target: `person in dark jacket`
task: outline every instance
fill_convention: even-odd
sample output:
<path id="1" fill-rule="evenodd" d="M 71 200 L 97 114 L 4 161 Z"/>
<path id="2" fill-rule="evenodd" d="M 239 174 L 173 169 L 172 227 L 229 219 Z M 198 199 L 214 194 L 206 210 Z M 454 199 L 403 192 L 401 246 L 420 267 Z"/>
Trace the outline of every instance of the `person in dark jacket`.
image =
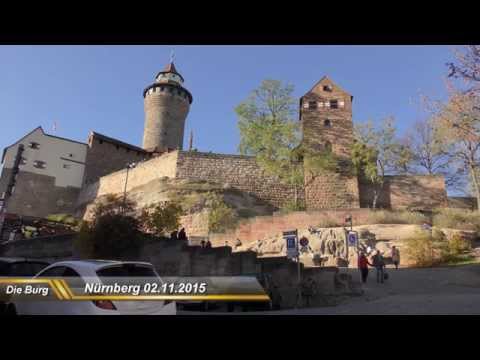
<path id="1" fill-rule="evenodd" d="M 176 230 L 174 231 L 170 234 L 170 240 L 177 240 L 178 238 L 178 233 Z"/>
<path id="2" fill-rule="evenodd" d="M 360 271 L 362 280 L 362 283 L 366 283 L 367 281 L 369 271 L 368 266 L 373 266 L 368 260 L 364 253 L 362 252 L 361 252 L 358 259 L 358 267 Z"/>
<path id="3" fill-rule="evenodd" d="M 373 265 L 376 269 L 377 279 L 377 283 L 383 283 L 384 281 L 384 272 L 385 262 L 383 257 L 380 251 L 377 251 L 372 260 Z"/>

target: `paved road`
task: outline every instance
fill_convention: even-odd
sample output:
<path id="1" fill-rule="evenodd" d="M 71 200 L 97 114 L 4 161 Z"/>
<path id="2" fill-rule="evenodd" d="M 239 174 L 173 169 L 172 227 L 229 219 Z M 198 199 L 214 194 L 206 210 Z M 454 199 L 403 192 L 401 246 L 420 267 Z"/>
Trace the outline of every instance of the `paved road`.
<path id="1" fill-rule="evenodd" d="M 291 314 L 306 315 L 317 314 L 321 315 L 356 314 L 360 315 L 371 314 L 389 315 L 394 314 L 446 314 L 450 315 L 457 314 L 467 315 L 472 314 L 480 314 L 480 264 L 475 265 L 422 269 L 388 269 L 390 277 L 388 281 L 383 284 L 376 284 L 375 279 L 375 272 L 371 271 L 368 283 L 364 287 L 364 296 L 352 298 L 336 307 L 311 308 L 307 309 L 274 311 L 262 313 L 247 313 L 251 314 Z M 357 270 L 349 270 L 353 276 L 358 276 Z M 188 314 L 191 312 L 178 312 L 182 314 Z M 235 313 L 245 315 L 246 313 Z"/>

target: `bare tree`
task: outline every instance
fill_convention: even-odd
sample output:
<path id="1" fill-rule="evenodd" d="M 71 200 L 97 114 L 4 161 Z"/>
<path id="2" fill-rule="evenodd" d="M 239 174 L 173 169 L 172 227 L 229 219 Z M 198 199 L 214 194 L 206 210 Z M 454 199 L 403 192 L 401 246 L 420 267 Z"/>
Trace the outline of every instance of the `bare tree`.
<path id="1" fill-rule="evenodd" d="M 480 210 L 480 97 L 476 96 L 473 92 L 467 94 L 457 93 L 452 95 L 447 103 L 443 105 L 438 113 L 437 121 L 438 127 L 438 136 L 439 140 L 450 146 L 450 157 L 459 164 L 459 170 L 469 175 L 474 192 L 477 199 L 477 205 Z"/>
<path id="2" fill-rule="evenodd" d="M 468 87 L 466 91 L 468 93 L 474 93 L 478 95 L 480 94 L 480 45 L 469 45 L 459 50 L 455 51 L 456 61 L 455 63 L 451 62 L 446 64 L 449 68 L 450 72 L 448 76 L 451 77 L 464 80 Z"/>

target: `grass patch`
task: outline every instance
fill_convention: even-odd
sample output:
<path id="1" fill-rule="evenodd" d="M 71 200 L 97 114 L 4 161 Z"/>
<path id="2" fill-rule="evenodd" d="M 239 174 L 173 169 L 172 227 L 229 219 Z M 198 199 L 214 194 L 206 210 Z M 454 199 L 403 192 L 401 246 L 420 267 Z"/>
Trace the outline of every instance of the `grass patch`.
<path id="1" fill-rule="evenodd" d="M 437 210 L 433 218 L 433 225 L 437 227 L 446 228 L 450 228 L 462 230 L 470 230 L 480 232 L 480 212 L 463 209 L 458 209 L 446 208 Z"/>
<path id="2" fill-rule="evenodd" d="M 471 254 L 461 254 L 463 255 L 459 255 L 453 259 L 451 259 L 444 265 L 453 266 L 458 266 L 465 265 L 476 264 L 480 263 L 480 260 L 476 257 Z"/>
<path id="3" fill-rule="evenodd" d="M 316 227 L 321 228 L 337 227 L 344 226 L 344 223 L 340 223 L 340 222 L 334 219 L 327 216 L 323 216 L 321 220 L 317 221 L 316 226 Z"/>
<path id="4" fill-rule="evenodd" d="M 429 218 L 423 214 L 418 212 L 413 211 L 401 210 L 397 211 L 379 210 L 375 210 L 368 214 L 367 224 L 416 224 L 420 225 L 429 222 Z"/>
<path id="5" fill-rule="evenodd" d="M 293 200 L 289 200 L 282 205 L 279 211 L 280 213 L 285 214 L 296 211 L 304 211 L 306 210 L 306 206 L 304 202 L 298 199 L 296 203 Z"/>

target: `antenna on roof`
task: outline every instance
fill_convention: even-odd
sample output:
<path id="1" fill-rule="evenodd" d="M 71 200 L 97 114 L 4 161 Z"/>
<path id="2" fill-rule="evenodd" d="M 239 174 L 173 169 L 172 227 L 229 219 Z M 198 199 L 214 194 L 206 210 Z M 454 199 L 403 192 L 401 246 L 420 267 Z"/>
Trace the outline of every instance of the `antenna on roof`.
<path id="1" fill-rule="evenodd" d="M 57 127 L 57 123 L 58 122 L 54 121 L 52 127 L 52 131 L 54 135 L 56 135 Z"/>
<path id="2" fill-rule="evenodd" d="M 170 63 L 173 63 L 174 62 L 175 54 L 174 50 L 171 50 L 170 55 Z"/>

